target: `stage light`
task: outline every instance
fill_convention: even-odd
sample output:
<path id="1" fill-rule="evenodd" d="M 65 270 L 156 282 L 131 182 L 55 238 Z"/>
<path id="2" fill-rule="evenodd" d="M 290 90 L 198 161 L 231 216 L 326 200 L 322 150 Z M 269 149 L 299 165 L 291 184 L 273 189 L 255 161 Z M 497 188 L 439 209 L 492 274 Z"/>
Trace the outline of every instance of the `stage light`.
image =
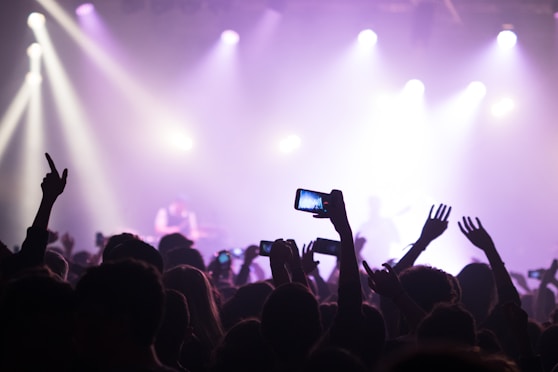
<path id="1" fill-rule="evenodd" d="M 514 109 L 515 105 L 514 101 L 510 98 L 506 97 L 501 99 L 492 106 L 491 111 L 492 115 L 495 117 L 502 117 L 510 113 Z"/>
<path id="2" fill-rule="evenodd" d="M 479 99 L 483 98 L 486 94 L 487 89 L 484 83 L 483 83 L 479 81 L 472 81 L 468 86 L 466 91 L 466 95 L 471 98 L 478 99 Z"/>
<path id="3" fill-rule="evenodd" d="M 513 32 L 510 28 L 506 28 L 499 33 L 497 37 L 497 41 L 500 48 L 505 49 L 510 49 L 514 47 L 516 45 L 517 41 L 517 36 L 514 31 Z M 506 27 L 510 27 L 512 26 L 508 26 Z"/>
<path id="4" fill-rule="evenodd" d="M 301 140 L 299 136 L 295 135 L 291 135 L 281 140 L 279 144 L 279 148 L 281 152 L 286 154 L 291 153 L 300 147 L 301 143 Z"/>
<path id="5" fill-rule="evenodd" d="M 423 95 L 425 90 L 425 86 L 423 82 L 417 79 L 411 79 L 406 83 L 403 91 L 405 95 L 415 97 L 419 97 Z"/>
<path id="6" fill-rule="evenodd" d="M 230 30 L 225 30 L 221 35 L 221 41 L 222 41 L 226 44 L 230 45 L 234 45 L 238 43 L 240 38 L 238 33 L 236 31 Z"/>
<path id="7" fill-rule="evenodd" d="M 27 54 L 30 59 L 39 59 L 42 55 L 43 52 L 42 49 L 41 45 L 37 43 L 34 43 L 30 45 L 27 50 Z"/>
<path id="8" fill-rule="evenodd" d="M 92 13 L 95 9 L 94 5 L 88 1 L 77 6 L 75 11 L 77 16 L 85 16 Z"/>
<path id="9" fill-rule="evenodd" d="M 39 29 L 45 26 L 46 20 L 45 16 L 42 14 L 37 12 L 33 12 L 28 16 L 27 23 L 29 27 L 33 30 Z"/>
<path id="10" fill-rule="evenodd" d="M 36 72 L 28 72 L 25 79 L 26 83 L 30 86 L 37 86 L 41 84 L 42 82 L 42 77 L 40 73 Z"/>
<path id="11" fill-rule="evenodd" d="M 378 37 L 376 33 L 370 29 L 366 29 L 366 30 L 361 31 L 358 36 L 359 45 L 361 45 L 364 47 L 370 47 L 374 46 L 377 42 Z"/>
<path id="12" fill-rule="evenodd" d="M 186 152 L 190 151 L 193 147 L 193 140 L 180 129 L 173 130 L 169 130 L 167 134 L 167 142 L 171 149 L 176 150 L 182 152 Z"/>

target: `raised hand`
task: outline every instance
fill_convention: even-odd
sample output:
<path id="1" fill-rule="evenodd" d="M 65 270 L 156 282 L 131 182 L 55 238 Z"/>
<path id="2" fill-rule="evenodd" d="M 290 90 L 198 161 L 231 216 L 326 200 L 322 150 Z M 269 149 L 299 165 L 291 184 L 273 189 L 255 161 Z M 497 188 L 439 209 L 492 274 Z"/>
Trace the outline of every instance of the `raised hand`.
<path id="1" fill-rule="evenodd" d="M 343 234 L 351 231 L 346 212 L 345 205 L 342 192 L 339 190 L 332 190 L 330 194 L 330 199 L 327 205 L 327 212 L 323 214 L 314 215 L 315 218 L 329 218 L 334 226 L 334 227 L 339 234 L 343 235 Z M 352 235 L 352 231 L 350 234 Z"/>
<path id="2" fill-rule="evenodd" d="M 257 256 L 258 258 L 259 252 L 259 247 L 256 245 L 249 245 L 251 246 L 247 247 L 244 253 L 244 264 L 246 265 L 250 265 Z"/>
<path id="3" fill-rule="evenodd" d="M 556 274 L 558 270 L 558 260 L 554 259 L 551 264 L 550 268 L 544 271 L 544 273 L 541 279 L 542 282 L 547 283 L 556 283 Z"/>
<path id="4" fill-rule="evenodd" d="M 66 232 L 61 236 L 60 240 L 64 248 L 65 254 L 66 252 L 66 257 L 71 257 L 75 243 L 75 239 L 70 235 Z"/>
<path id="5" fill-rule="evenodd" d="M 272 245 L 270 252 L 270 263 L 273 267 L 273 265 L 284 265 L 291 262 L 293 258 L 292 255 L 292 251 L 290 246 L 288 242 L 282 239 L 276 239 Z"/>
<path id="6" fill-rule="evenodd" d="M 45 154 L 48 163 L 50 168 L 50 172 L 46 174 L 46 175 L 42 182 L 41 186 L 43 193 L 43 197 L 48 200 L 54 202 L 59 195 L 63 192 L 66 185 L 68 170 L 66 169 L 63 170 L 62 176 L 61 177 L 52 159 L 48 153 Z"/>
<path id="7" fill-rule="evenodd" d="M 316 270 L 320 262 L 318 261 L 314 261 L 313 250 L 313 241 L 312 241 L 307 245 L 309 246 L 303 245 L 302 252 L 302 259 L 301 257 L 303 271 L 307 274 L 311 273 L 315 270 Z"/>
<path id="8" fill-rule="evenodd" d="M 463 223 L 458 221 L 458 225 L 461 231 L 473 245 L 485 251 L 488 249 L 494 249 L 495 247 L 492 239 L 482 225 L 479 219 L 475 218 L 478 226 L 475 225 L 470 217 L 463 217 Z"/>
<path id="9" fill-rule="evenodd" d="M 383 296 L 394 299 L 404 292 L 403 288 L 396 273 L 390 265 L 386 263 L 383 264 L 386 270 L 379 270 L 373 271 L 367 263 L 366 261 L 363 261 L 363 265 L 368 275 L 368 284 L 373 291 Z"/>
<path id="10" fill-rule="evenodd" d="M 434 208 L 433 204 L 430 210 L 429 215 L 423 227 L 420 238 L 429 242 L 433 241 L 435 239 L 444 233 L 448 226 L 448 218 L 451 212 L 452 207 L 442 204 L 440 204 L 434 216 L 432 215 Z"/>

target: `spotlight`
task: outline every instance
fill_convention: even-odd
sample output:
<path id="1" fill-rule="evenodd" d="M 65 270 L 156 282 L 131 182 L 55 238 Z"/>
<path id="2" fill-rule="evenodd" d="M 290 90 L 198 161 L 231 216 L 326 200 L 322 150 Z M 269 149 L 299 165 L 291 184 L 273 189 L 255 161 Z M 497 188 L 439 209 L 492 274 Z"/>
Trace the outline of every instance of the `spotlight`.
<path id="1" fill-rule="evenodd" d="M 500 48 L 505 49 L 510 49 L 514 47 L 516 45 L 517 41 L 517 36 L 513 30 L 513 26 L 509 25 L 504 25 L 504 30 L 500 31 L 500 32 L 497 37 L 497 41 Z"/>
<path id="2" fill-rule="evenodd" d="M 45 26 L 46 20 L 45 16 L 42 14 L 37 12 L 33 12 L 28 16 L 27 23 L 29 27 L 33 30 L 39 29 L 40 28 Z"/>
<path id="3" fill-rule="evenodd" d="M 286 154 L 291 153 L 300 147 L 301 143 L 301 140 L 299 136 L 295 135 L 291 135 L 287 137 L 280 141 L 279 146 L 280 151 Z"/>
<path id="4" fill-rule="evenodd" d="M 34 43 L 30 45 L 27 50 L 27 54 L 30 59 L 37 59 L 41 57 L 43 51 L 41 45 L 37 43 Z"/>
<path id="5" fill-rule="evenodd" d="M 372 30 L 371 29 L 367 29 L 362 31 L 361 31 L 358 36 L 358 40 L 360 45 L 364 47 L 370 47 L 374 46 L 377 42 L 378 37 L 376 33 Z"/>
<path id="6" fill-rule="evenodd" d="M 177 0 L 178 4 L 178 6 L 181 10 L 183 12 L 187 14 L 192 14 L 197 12 L 201 9 L 202 5 L 202 0 Z"/>
<path id="7" fill-rule="evenodd" d="M 405 85 L 404 90 L 403 90 L 406 95 L 415 97 L 419 97 L 423 95 L 425 90 L 425 86 L 423 82 L 417 79 L 410 79 Z"/>
<path id="8" fill-rule="evenodd" d="M 42 82 L 42 77 L 40 73 L 36 72 L 28 72 L 25 79 L 26 83 L 30 86 L 37 86 L 41 84 Z"/>
<path id="9" fill-rule="evenodd" d="M 86 3 L 81 3 L 81 4 L 77 6 L 75 12 L 77 16 L 85 16 L 92 13 L 95 9 L 94 5 L 93 4 L 89 2 L 84 2 Z"/>
<path id="10" fill-rule="evenodd" d="M 236 31 L 230 30 L 225 30 L 221 35 L 221 41 L 229 45 L 234 45 L 238 43 L 240 38 L 238 33 Z"/>
<path id="11" fill-rule="evenodd" d="M 491 111 L 492 115 L 495 117 L 500 117 L 504 116 L 509 113 L 514 109 L 515 105 L 514 101 L 511 98 L 507 97 L 501 99 L 492 106 Z"/>
<path id="12" fill-rule="evenodd" d="M 486 94 L 487 89 L 486 88 L 485 84 L 479 81 L 474 81 L 469 84 L 467 88 L 466 93 L 469 97 L 477 99 L 483 98 Z"/>

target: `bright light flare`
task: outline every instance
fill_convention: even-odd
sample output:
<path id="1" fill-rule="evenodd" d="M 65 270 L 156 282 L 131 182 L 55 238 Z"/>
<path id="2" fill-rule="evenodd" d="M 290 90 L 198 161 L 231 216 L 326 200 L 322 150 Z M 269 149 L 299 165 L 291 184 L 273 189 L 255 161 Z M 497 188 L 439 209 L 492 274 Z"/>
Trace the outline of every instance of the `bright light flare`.
<path id="1" fill-rule="evenodd" d="M 425 91 L 425 87 L 424 83 L 420 80 L 416 79 L 410 79 L 405 85 L 403 92 L 405 96 L 414 97 L 422 97 Z"/>
<path id="2" fill-rule="evenodd" d="M 492 115 L 497 118 L 502 117 L 510 113 L 515 108 L 515 104 L 513 100 L 509 97 L 505 97 L 496 102 L 492 107 L 491 110 Z"/>
<path id="3" fill-rule="evenodd" d="M 30 59 L 38 59 L 42 56 L 43 52 L 41 45 L 38 43 L 34 43 L 30 45 L 27 50 L 27 54 Z"/>
<path id="4" fill-rule="evenodd" d="M 42 76 L 40 73 L 36 72 L 28 72 L 26 75 L 25 80 L 28 85 L 34 87 L 40 85 L 42 82 Z"/>
<path id="5" fill-rule="evenodd" d="M 86 2 L 87 3 L 83 3 L 78 6 L 77 7 L 75 11 L 77 16 L 86 16 L 92 13 L 95 9 L 94 5 L 92 3 Z"/>
<path id="6" fill-rule="evenodd" d="M 180 130 L 170 130 L 167 134 L 166 142 L 171 149 L 182 152 L 187 152 L 192 150 L 193 146 L 193 142 L 192 138 Z"/>
<path id="7" fill-rule="evenodd" d="M 466 95 L 468 98 L 475 99 L 481 99 L 486 95 L 487 89 L 485 84 L 479 81 L 472 81 L 468 86 L 466 90 Z"/>
<path id="8" fill-rule="evenodd" d="M 30 14 L 29 15 L 27 21 L 28 26 L 33 30 L 36 30 L 41 28 L 45 26 L 46 20 L 45 16 L 42 13 L 34 12 Z"/>
<path id="9" fill-rule="evenodd" d="M 282 153 L 288 154 L 293 152 L 299 148 L 301 144 L 301 140 L 299 136 L 295 135 L 291 135 L 281 140 L 279 144 L 279 148 Z"/>
<path id="10" fill-rule="evenodd" d="M 239 43 L 240 37 L 238 33 L 236 31 L 232 30 L 226 30 L 222 32 L 221 37 L 221 41 L 226 44 L 229 45 L 235 45 Z"/>
<path id="11" fill-rule="evenodd" d="M 517 41 L 517 36 L 514 31 L 510 30 L 503 30 L 498 34 L 497 39 L 498 44 L 501 48 L 506 50 L 512 48 L 516 45 Z"/>
<path id="12" fill-rule="evenodd" d="M 368 29 L 361 31 L 358 36 L 358 41 L 360 46 L 367 48 L 373 47 L 377 43 L 378 37 L 376 33 L 372 30 L 371 29 Z"/>

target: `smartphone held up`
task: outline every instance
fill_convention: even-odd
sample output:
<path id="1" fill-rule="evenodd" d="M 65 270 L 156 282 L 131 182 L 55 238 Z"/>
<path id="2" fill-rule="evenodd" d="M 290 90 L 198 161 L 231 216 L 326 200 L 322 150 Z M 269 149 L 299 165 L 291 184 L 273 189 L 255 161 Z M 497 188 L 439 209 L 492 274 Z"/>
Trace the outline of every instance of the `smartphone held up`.
<path id="1" fill-rule="evenodd" d="M 300 188 L 296 190 L 295 202 L 294 206 L 296 210 L 308 212 L 316 214 L 327 214 L 330 201 L 330 194 L 326 193 L 308 190 Z"/>

